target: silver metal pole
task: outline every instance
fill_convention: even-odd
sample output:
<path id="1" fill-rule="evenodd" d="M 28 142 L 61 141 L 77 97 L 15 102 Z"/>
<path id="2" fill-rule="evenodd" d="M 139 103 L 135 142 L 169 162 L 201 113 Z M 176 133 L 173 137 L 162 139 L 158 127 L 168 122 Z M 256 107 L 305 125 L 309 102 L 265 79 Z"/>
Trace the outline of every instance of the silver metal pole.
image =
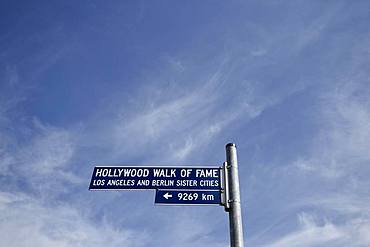
<path id="1" fill-rule="evenodd" d="M 231 247 L 244 247 L 243 239 L 242 218 L 241 210 L 240 191 L 238 171 L 237 154 L 236 146 L 233 142 L 226 145 L 226 157 L 228 168 L 228 175 L 229 203 L 230 206 L 229 211 L 230 236 Z"/>

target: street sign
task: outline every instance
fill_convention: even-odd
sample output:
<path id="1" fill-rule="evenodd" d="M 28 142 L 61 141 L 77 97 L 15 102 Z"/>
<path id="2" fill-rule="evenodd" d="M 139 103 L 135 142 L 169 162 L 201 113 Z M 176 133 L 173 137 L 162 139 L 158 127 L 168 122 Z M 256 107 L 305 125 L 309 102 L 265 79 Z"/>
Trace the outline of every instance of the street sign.
<path id="1" fill-rule="evenodd" d="M 224 206 L 225 211 L 229 213 L 230 235 L 230 239 L 231 247 L 243 247 L 243 236 L 239 179 L 236 144 L 229 142 L 226 146 L 226 162 L 224 162 L 222 167 L 191 167 L 187 166 L 183 167 L 158 166 L 96 166 L 93 171 L 90 183 L 89 190 L 123 190 L 152 189 L 156 189 L 155 203 L 165 205 L 220 205 Z"/>
<path id="2" fill-rule="evenodd" d="M 168 167 L 164 166 L 160 167 L 138 166 L 96 166 L 93 172 L 89 188 L 91 190 L 123 190 L 146 189 L 160 189 L 183 190 L 221 190 L 220 167 Z"/>
<path id="3" fill-rule="evenodd" d="M 197 191 L 189 190 L 182 191 L 175 190 L 177 191 L 169 190 L 156 190 L 156 194 L 155 201 L 156 204 L 162 204 L 185 205 L 194 205 L 217 204 L 217 205 L 221 204 L 221 192 L 219 191 L 195 190 Z"/>

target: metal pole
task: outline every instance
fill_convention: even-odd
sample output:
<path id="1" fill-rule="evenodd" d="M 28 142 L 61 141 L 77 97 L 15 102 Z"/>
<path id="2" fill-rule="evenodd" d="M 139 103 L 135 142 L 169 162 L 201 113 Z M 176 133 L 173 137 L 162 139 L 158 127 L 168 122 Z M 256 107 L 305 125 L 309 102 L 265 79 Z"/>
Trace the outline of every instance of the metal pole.
<path id="1" fill-rule="evenodd" d="M 229 203 L 230 207 L 229 212 L 230 237 L 231 247 L 244 247 L 243 239 L 242 218 L 241 209 L 240 192 L 238 170 L 237 156 L 236 145 L 233 143 L 228 143 L 226 146 L 226 159 L 227 161 L 229 178 L 228 179 L 229 199 Z"/>

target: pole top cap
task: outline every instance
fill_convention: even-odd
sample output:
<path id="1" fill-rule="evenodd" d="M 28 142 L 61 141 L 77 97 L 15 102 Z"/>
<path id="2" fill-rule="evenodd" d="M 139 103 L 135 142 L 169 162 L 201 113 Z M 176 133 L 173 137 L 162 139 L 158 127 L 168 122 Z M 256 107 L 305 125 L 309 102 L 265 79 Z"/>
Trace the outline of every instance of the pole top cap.
<path id="1" fill-rule="evenodd" d="M 225 146 L 227 147 L 231 147 L 232 146 L 236 148 L 236 144 L 234 143 L 229 143 Z"/>

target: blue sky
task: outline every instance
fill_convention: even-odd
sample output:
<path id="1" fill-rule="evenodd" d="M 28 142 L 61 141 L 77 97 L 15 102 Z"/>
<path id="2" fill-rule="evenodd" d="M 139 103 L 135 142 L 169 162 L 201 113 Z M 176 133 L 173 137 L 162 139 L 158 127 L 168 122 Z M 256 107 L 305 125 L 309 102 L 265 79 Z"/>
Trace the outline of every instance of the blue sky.
<path id="1" fill-rule="evenodd" d="M 94 165 L 203 165 L 220 166 L 225 159 L 225 143 L 236 142 L 238 149 L 242 204 L 246 245 L 262 247 L 349 246 L 370 246 L 370 99 L 370 1 L 362 1 L 93 1 L 12 1 L 2 0 L 0 4 L 0 219 L 1 243 L 5 246 L 23 247 L 106 246 L 128 246 L 220 247 L 229 246 L 227 214 L 218 206 L 186 207 L 154 206 L 154 191 L 115 191 L 105 192 L 87 191 Z"/>

